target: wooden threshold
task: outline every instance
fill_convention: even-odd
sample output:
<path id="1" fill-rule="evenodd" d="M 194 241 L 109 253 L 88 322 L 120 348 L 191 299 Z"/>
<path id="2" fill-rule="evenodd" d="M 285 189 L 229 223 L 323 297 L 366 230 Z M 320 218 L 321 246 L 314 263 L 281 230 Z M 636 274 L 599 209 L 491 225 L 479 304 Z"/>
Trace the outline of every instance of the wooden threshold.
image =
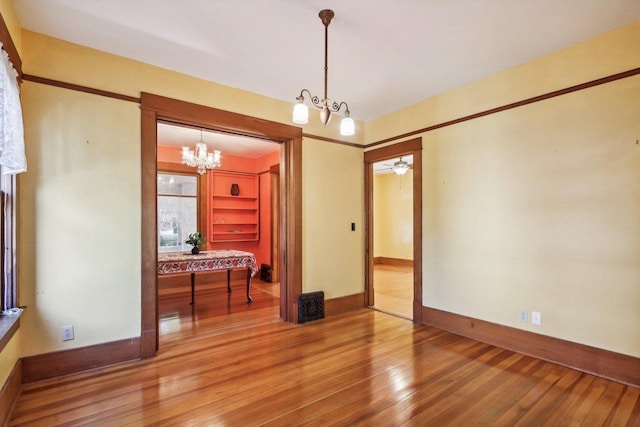
<path id="1" fill-rule="evenodd" d="M 402 259 L 386 257 L 375 257 L 373 261 L 374 265 L 383 265 L 400 266 L 413 267 L 414 263 L 413 260 L 407 259 Z"/>

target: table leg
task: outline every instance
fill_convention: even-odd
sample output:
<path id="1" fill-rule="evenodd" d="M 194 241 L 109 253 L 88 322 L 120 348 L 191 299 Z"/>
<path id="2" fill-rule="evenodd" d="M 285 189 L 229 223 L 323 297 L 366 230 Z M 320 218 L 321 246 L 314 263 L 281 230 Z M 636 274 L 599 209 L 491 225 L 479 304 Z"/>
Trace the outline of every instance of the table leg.
<path id="1" fill-rule="evenodd" d="M 227 272 L 227 277 L 228 293 L 231 293 L 232 291 L 230 286 L 231 276 L 231 271 L 233 270 L 228 269 Z"/>
<path id="2" fill-rule="evenodd" d="M 191 275 L 191 303 L 189 304 L 194 305 L 195 303 L 195 273 L 192 272 Z"/>
<path id="3" fill-rule="evenodd" d="M 247 277 L 246 292 L 247 296 L 248 304 L 251 304 L 252 303 L 252 299 L 250 295 L 251 275 L 251 270 L 249 269 L 247 269 Z"/>

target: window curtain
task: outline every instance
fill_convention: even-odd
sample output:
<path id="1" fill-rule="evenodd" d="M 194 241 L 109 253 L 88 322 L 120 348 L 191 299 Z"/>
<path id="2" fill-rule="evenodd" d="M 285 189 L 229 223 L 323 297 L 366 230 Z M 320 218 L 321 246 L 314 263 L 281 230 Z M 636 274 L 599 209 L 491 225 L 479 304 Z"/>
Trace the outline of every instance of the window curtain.
<path id="1" fill-rule="evenodd" d="M 1 259 L 2 265 L 2 314 L 7 315 L 19 313 L 23 310 L 16 307 L 16 244 L 15 225 L 16 213 L 15 208 L 16 174 L 27 171 L 24 141 L 24 134 L 22 113 L 19 90 L 18 75 L 1 43 L 0 44 L 0 114 L 0 188 L 2 196 L 2 214 L 0 224 L 1 229 L 2 247 Z"/>
<path id="2" fill-rule="evenodd" d="M 14 175 L 23 172 L 27 171 L 27 166 L 24 143 L 24 134 L 21 103 L 20 100 L 19 85 L 17 79 L 18 74 L 10 60 L 6 51 L 1 49 L 2 64 L 0 64 L 0 166 L 3 174 L 10 174 Z M 0 49 L 2 45 L 0 42 Z"/>

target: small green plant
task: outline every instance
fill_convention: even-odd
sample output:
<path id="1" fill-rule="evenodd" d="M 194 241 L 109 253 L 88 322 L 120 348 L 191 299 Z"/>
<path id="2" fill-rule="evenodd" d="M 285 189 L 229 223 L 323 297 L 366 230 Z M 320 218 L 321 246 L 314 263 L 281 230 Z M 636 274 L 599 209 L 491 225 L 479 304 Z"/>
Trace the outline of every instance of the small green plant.
<path id="1" fill-rule="evenodd" d="M 193 246 L 198 247 L 202 246 L 205 242 L 205 238 L 203 234 L 200 232 L 196 231 L 196 232 L 189 235 L 187 240 L 184 242 Z"/>

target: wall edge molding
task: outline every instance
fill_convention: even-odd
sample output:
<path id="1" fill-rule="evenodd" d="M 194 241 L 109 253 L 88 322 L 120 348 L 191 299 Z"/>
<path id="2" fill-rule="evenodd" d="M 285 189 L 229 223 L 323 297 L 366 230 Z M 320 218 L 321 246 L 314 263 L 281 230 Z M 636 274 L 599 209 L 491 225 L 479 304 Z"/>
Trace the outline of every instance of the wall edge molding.
<path id="1" fill-rule="evenodd" d="M 583 83 L 561 89 L 507 104 L 472 114 L 436 124 L 402 134 L 390 137 L 364 145 L 365 150 L 376 146 L 429 132 L 435 130 L 494 114 L 560 96 L 587 89 L 604 84 L 610 83 L 622 79 L 638 75 L 640 74 L 640 66 L 633 69 L 610 75 Z"/>
<path id="2" fill-rule="evenodd" d="M 567 367 L 635 387 L 640 387 L 640 358 L 544 335 L 478 319 L 433 308 L 423 307 L 423 324 L 469 338 Z"/>
<path id="3" fill-rule="evenodd" d="M 331 316 L 358 309 L 364 308 L 365 295 L 363 291 L 362 293 L 354 294 L 325 300 L 324 306 L 325 312 L 325 316 Z"/>
<path id="4" fill-rule="evenodd" d="M 99 368 L 140 359 L 140 337 L 133 337 L 127 339 L 71 349 L 36 355 L 22 358 L 22 384 L 71 374 L 92 369 Z"/>

